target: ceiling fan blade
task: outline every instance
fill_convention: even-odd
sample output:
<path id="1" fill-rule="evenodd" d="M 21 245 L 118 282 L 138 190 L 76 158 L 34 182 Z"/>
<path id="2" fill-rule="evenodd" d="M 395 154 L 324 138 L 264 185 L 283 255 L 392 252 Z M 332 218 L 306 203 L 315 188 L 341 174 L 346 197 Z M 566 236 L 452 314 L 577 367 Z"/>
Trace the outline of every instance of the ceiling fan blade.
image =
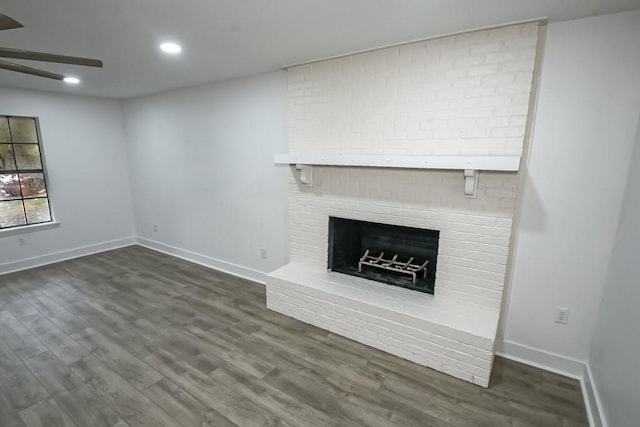
<path id="1" fill-rule="evenodd" d="M 62 81 L 66 76 L 59 74 L 26 66 L 0 60 L 0 69 L 3 69 L 31 75 L 53 79 Z"/>
<path id="2" fill-rule="evenodd" d="M 101 60 L 86 58 L 51 54 L 17 49 L 5 48 L 0 48 L 0 57 L 18 59 L 38 61 L 69 64 L 102 68 L 103 64 Z"/>
<path id="3" fill-rule="evenodd" d="M 6 30 L 23 27 L 24 26 L 12 18 L 6 15 L 2 14 L 0 14 L 0 30 Z"/>

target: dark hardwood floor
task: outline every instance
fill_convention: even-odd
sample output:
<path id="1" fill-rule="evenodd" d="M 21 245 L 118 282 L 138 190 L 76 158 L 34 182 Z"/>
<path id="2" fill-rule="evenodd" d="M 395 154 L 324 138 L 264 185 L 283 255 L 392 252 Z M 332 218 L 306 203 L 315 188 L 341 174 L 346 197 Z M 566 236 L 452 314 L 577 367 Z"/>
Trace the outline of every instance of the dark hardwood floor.
<path id="1" fill-rule="evenodd" d="M 578 381 L 570 379 L 497 357 L 490 388 L 486 390 L 267 310 L 264 287 L 146 249 L 134 246 L 0 277 L 0 424 L 4 427 L 23 426 L 120 426 L 349 426 L 583 426 L 588 424 Z"/>

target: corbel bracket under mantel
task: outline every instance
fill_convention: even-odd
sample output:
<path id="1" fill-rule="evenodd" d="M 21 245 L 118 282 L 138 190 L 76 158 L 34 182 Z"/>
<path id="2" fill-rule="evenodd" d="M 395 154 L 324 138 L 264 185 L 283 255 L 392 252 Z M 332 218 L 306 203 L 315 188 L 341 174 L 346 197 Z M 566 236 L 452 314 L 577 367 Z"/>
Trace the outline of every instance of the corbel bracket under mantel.
<path id="1" fill-rule="evenodd" d="M 475 198 L 476 196 L 477 186 L 479 174 L 477 170 L 464 169 L 464 196 L 468 198 Z M 313 186 L 313 166 L 309 165 L 296 164 L 296 170 L 300 171 L 300 183 L 306 186 Z"/>
<path id="2" fill-rule="evenodd" d="M 424 169 L 456 170 L 462 170 L 464 181 L 464 196 L 470 198 L 476 198 L 479 171 L 499 171 L 518 172 L 520 164 L 520 156 L 395 156 L 373 155 L 299 155 L 277 154 L 273 156 L 275 164 L 284 164 L 295 165 L 296 170 L 300 171 L 300 183 L 306 186 L 313 186 L 313 166 L 320 166 L 381 167 L 386 168 Z"/>
<path id="3" fill-rule="evenodd" d="M 464 169 L 464 196 L 468 198 L 475 198 L 476 196 L 477 186 L 479 174 L 477 170 L 469 169 Z"/>
<path id="4" fill-rule="evenodd" d="M 301 164 L 296 164 L 296 169 L 300 171 L 300 181 L 303 185 L 308 186 L 313 186 L 313 166 L 309 165 Z"/>

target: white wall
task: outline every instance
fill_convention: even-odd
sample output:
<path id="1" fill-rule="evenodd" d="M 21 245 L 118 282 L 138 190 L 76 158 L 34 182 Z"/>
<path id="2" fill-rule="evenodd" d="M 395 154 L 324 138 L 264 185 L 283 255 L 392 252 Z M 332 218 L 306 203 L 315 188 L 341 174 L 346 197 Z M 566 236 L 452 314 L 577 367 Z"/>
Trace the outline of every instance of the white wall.
<path id="1" fill-rule="evenodd" d="M 640 419 L 640 387 L 640 312 L 637 307 L 640 300 L 640 288 L 638 281 L 640 277 L 640 264 L 637 259 L 640 252 L 640 174 L 640 127 L 639 125 L 623 206 L 611 263 L 606 279 L 606 283 L 591 347 L 589 362 L 592 371 L 594 384 L 602 403 L 606 420 L 610 426 L 629 426 L 636 425 Z"/>
<path id="2" fill-rule="evenodd" d="M 263 280 L 263 274 L 285 263 L 287 258 L 286 233 L 286 205 L 287 167 L 273 166 L 273 154 L 286 151 L 286 76 L 283 71 L 263 75 L 194 87 L 123 102 L 130 159 L 137 232 L 144 244 L 259 280 Z M 260 248 L 267 249 L 268 259 L 261 259 Z M 153 224 L 158 224 L 158 232 L 153 231 Z"/>
<path id="3" fill-rule="evenodd" d="M 134 235 L 133 218 L 121 107 L 118 101 L 84 97 L 58 95 L 41 92 L 0 88 L 0 115 L 38 116 L 42 135 L 42 148 L 47 167 L 49 199 L 56 219 L 61 224 L 58 228 L 7 236 L 0 233 L 0 273 L 82 254 L 89 251 L 105 249 L 132 241 Z M 24 238 L 25 246 L 19 246 L 19 238 Z"/>
<path id="4" fill-rule="evenodd" d="M 522 196 L 523 201 L 514 271 L 506 320 L 505 340 L 509 342 L 583 361 L 586 359 L 601 294 L 613 247 L 640 107 L 640 50 L 637 42 L 640 38 L 640 10 L 549 25 L 537 113 L 528 174 Z M 568 325 L 554 323 L 555 306 L 568 307 L 571 311 Z"/>

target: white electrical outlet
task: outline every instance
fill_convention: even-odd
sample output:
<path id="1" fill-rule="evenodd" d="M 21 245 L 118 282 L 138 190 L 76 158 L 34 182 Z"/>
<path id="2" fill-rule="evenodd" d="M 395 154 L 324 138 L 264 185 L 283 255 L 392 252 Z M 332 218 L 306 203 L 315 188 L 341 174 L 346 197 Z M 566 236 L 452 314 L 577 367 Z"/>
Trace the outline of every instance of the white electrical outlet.
<path id="1" fill-rule="evenodd" d="M 267 249 L 263 248 L 261 248 L 260 251 L 260 255 L 262 259 L 267 259 L 268 253 L 267 254 Z"/>
<path id="2" fill-rule="evenodd" d="M 567 308 L 561 307 L 557 307 L 556 310 L 555 322 L 562 324 L 566 324 L 568 323 L 569 313 L 569 309 Z"/>
<path id="3" fill-rule="evenodd" d="M 158 226 L 157 224 L 153 224 L 153 232 L 158 232 Z"/>

